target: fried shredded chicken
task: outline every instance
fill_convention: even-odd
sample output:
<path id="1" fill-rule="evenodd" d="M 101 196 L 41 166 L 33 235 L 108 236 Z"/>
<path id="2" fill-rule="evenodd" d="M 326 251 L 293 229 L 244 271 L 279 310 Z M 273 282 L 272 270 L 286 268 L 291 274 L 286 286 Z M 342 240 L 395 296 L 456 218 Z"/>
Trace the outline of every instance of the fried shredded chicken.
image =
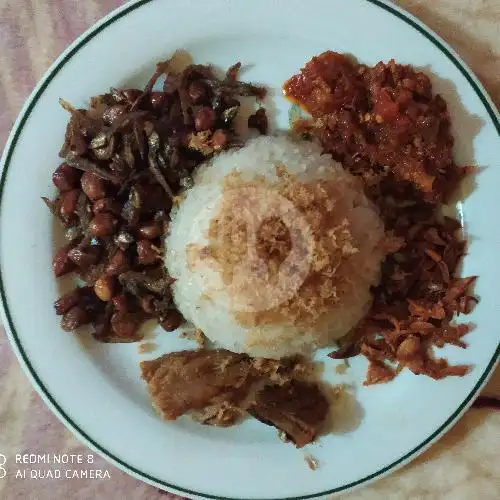
<path id="1" fill-rule="evenodd" d="M 343 298 L 350 293 L 352 284 L 344 278 L 354 264 L 353 255 L 359 253 L 359 243 L 354 236 L 349 219 L 338 215 L 347 213 L 337 181 L 323 180 L 310 184 L 299 181 L 286 170 L 286 165 L 281 165 L 278 171 L 283 180 L 280 184 L 274 185 L 262 179 L 246 181 L 238 173 L 226 176 L 220 212 L 211 221 L 209 231 L 209 245 L 198 251 L 208 256 L 207 262 L 220 271 L 226 285 L 231 284 L 231 297 L 234 302 L 252 306 L 239 309 L 235 316 L 239 323 L 247 327 L 284 322 L 307 327 L 317 325 L 321 318 L 329 313 L 333 304 L 341 302 Z M 303 218 L 289 218 L 287 225 L 280 217 L 270 216 L 261 223 L 254 204 L 257 193 L 261 207 L 271 214 L 278 213 L 292 206 Z M 300 279 L 300 259 L 307 258 L 307 250 L 312 249 L 310 259 L 310 269 L 292 295 L 288 292 Z M 291 297 L 276 304 L 262 303 L 263 297 L 267 297 L 261 290 L 268 285 L 275 296 Z M 248 227 L 259 228 L 256 232 L 256 251 L 254 257 L 248 254 Z M 303 250 L 291 259 L 292 239 L 294 233 L 294 246 Z M 265 261 L 268 269 L 263 275 L 259 260 Z M 279 278 L 281 272 L 287 279 Z"/>
<path id="2" fill-rule="evenodd" d="M 391 381 L 403 368 L 438 379 L 448 376 L 464 376 L 468 371 L 468 366 L 450 366 L 444 359 L 435 359 L 432 348 L 450 344 L 466 348 L 463 338 L 472 328 L 471 324 L 454 324 L 454 316 L 470 313 L 478 300 L 470 291 L 477 277 L 459 278 L 458 267 L 466 249 L 466 243 L 460 234 L 461 224 L 456 220 L 442 215 L 441 208 L 471 168 L 457 166 L 453 159 L 450 118 L 446 102 L 438 95 L 433 95 L 431 82 L 427 76 L 409 66 L 398 65 L 393 60 L 370 67 L 354 63 L 346 56 L 332 52 L 326 52 L 307 63 L 300 73 L 289 79 L 284 86 L 285 94 L 311 114 L 313 119 L 294 123 L 295 132 L 319 139 L 325 150 L 342 163 L 347 170 L 363 180 L 366 193 L 378 207 L 388 235 L 387 244 L 388 256 L 383 264 L 380 285 L 373 290 L 374 301 L 370 313 L 338 350 L 329 355 L 333 358 L 347 358 L 361 353 L 370 361 L 365 385 Z"/>

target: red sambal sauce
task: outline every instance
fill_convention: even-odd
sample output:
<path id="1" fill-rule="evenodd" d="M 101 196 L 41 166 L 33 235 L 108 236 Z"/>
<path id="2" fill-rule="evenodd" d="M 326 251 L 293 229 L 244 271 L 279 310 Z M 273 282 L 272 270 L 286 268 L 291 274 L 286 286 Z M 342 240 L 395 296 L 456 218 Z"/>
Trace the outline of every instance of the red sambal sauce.
<path id="1" fill-rule="evenodd" d="M 372 175 L 381 169 L 388 170 L 400 180 L 411 184 L 426 201 L 435 202 L 444 200 L 466 172 L 454 163 L 452 154 L 453 140 L 450 129 L 450 118 L 445 101 L 438 95 L 433 96 L 431 83 L 427 75 L 416 71 L 410 66 L 396 64 L 393 59 L 387 63 L 380 62 L 372 67 L 352 62 L 347 56 L 328 51 L 310 60 L 299 74 L 295 75 L 284 84 L 283 91 L 288 98 L 305 109 L 314 119 L 315 134 L 321 141 L 325 149 L 330 152 L 349 169 L 368 170 Z"/>

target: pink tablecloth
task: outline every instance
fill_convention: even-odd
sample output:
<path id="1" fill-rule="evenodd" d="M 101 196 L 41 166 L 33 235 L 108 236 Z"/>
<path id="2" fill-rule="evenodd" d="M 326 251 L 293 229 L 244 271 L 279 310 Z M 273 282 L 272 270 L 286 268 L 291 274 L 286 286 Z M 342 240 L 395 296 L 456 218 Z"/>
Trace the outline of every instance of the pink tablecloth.
<path id="1" fill-rule="evenodd" d="M 76 440 L 48 410 L 29 385 L 10 349 L 4 333 L 0 330 L 0 498 L 48 500 L 57 499 L 169 499 L 179 498 L 161 492 L 122 473 L 95 455 L 94 469 L 109 471 L 110 479 L 16 479 L 12 463 L 16 453 L 62 453 L 87 454 L 88 450 Z M 0 147 L 4 144 L 15 117 L 36 82 L 66 45 L 104 14 L 121 4 L 121 0 L 0 0 Z M 449 434 L 414 464 L 368 488 L 346 496 L 352 499 L 416 498 L 421 499 L 468 499 L 475 493 L 482 499 L 496 499 L 500 493 L 500 484 L 496 462 L 500 431 L 500 414 L 492 409 L 493 400 L 483 400 L 487 408 L 471 410 Z M 411 10 L 453 44 L 488 87 L 494 99 L 500 102 L 500 32 L 500 0 L 402 0 L 397 3 Z M 492 396 L 500 396 L 500 373 L 485 391 Z M 7 457 L 7 477 L 3 478 L 2 454 Z"/>

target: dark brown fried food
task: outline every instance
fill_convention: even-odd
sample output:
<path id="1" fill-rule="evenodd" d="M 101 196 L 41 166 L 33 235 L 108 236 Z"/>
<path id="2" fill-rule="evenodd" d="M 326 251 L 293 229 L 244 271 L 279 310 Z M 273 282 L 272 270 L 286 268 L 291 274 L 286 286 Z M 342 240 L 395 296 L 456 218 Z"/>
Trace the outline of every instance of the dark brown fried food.
<path id="1" fill-rule="evenodd" d="M 81 307 L 76 295 L 71 297 L 73 312 L 65 311 L 64 327 L 93 323 L 95 339 L 105 342 L 127 342 L 140 340 L 138 311 L 146 312 L 141 318 L 154 316 L 170 330 L 184 321 L 174 307 L 169 290 L 171 281 L 162 264 L 163 244 L 174 196 L 182 189 L 191 186 L 191 173 L 206 157 L 231 147 L 236 137 L 233 121 L 241 108 L 237 97 L 251 95 L 261 100 L 266 89 L 238 81 L 239 63 L 231 67 L 223 79 L 218 79 L 209 66 L 193 65 L 178 74 L 170 61 L 160 62 L 144 89 L 112 89 L 109 93 L 92 97 L 88 109 L 77 109 L 61 99 L 61 106 L 71 114 L 60 155 L 64 162 L 55 170 L 52 180 L 59 193 L 53 201 L 44 198 L 45 203 L 64 228 L 68 243 L 56 252 L 53 263 L 54 275 L 58 277 L 74 272 L 90 286 L 94 299 L 103 303 L 101 309 L 95 313 Z M 154 86 L 164 77 L 163 89 L 159 92 Z M 145 302 L 145 297 L 152 293 L 154 297 Z M 60 300 L 55 307 L 62 309 Z M 103 314 L 104 303 L 108 312 Z"/>
<path id="2" fill-rule="evenodd" d="M 292 380 L 284 385 L 268 385 L 256 393 L 255 399 L 248 409 L 249 413 L 257 419 L 286 433 L 287 437 L 291 440 L 300 448 L 313 441 L 322 427 L 329 410 L 329 404 L 317 384 L 303 381 Z"/>
<path id="3" fill-rule="evenodd" d="M 141 363 L 142 378 L 147 382 L 153 405 L 166 420 L 173 420 L 186 413 L 192 413 L 196 420 L 209 425 L 228 426 L 234 424 L 247 412 L 256 418 L 283 431 L 299 448 L 311 442 L 321 429 L 329 411 L 328 402 L 317 384 L 301 379 L 307 368 L 298 360 L 286 359 L 281 361 L 261 358 L 252 359 L 247 356 L 220 349 L 212 350 L 200 349 L 195 351 L 182 351 L 164 355 L 158 359 Z"/>
<path id="4" fill-rule="evenodd" d="M 429 77 L 409 66 L 381 62 L 373 67 L 356 64 L 344 55 L 326 52 L 307 63 L 300 73 L 288 80 L 284 86 L 285 94 L 312 114 L 312 120 L 295 123 L 296 131 L 319 139 L 325 149 L 349 171 L 363 179 L 366 193 L 378 207 L 388 235 L 387 258 L 383 264 L 380 285 L 373 290 L 374 302 L 369 315 L 331 357 L 344 358 L 362 353 L 370 361 L 366 384 L 388 382 L 403 368 L 438 379 L 450 375 L 465 375 L 466 367 L 451 367 L 443 360 L 435 360 L 431 353 L 431 346 L 441 347 L 447 344 L 466 347 L 462 337 L 472 329 L 471 325 L 454 325 L 454 315 L 470 313 L 477 300 L 469 291 L 477 277 L 458 278 L 458 267 L 467 247 L 459 232 L 461 226 L 458 221 L 441 215 L 441 205 L 456 189 L 459 182 L 470 169 L 457 166 L 453 159 L 451 125 L 446 102 L 438 95 L 434 95 Z"/>

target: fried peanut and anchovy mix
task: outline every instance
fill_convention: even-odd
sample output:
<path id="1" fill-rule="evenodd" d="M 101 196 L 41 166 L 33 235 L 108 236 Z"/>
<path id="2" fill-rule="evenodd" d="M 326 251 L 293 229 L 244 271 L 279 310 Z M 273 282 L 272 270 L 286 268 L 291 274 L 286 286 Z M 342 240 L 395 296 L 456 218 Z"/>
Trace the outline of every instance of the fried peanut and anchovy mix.
<path id="1" fill-rule="evenodd" d="M 91 98 L 89 109 L 76 109 L 66 102 L 60 102 L 70 115 L 64 143 L 60 153 L 63 162 L 53 174 L 53 183 L 59 189 L 56 198 L 45 202 L 64 228 L 67 241 L 56 253 L 53 262 L 53 271 L 57 278 L 74 271 L 84 283 L 55 302 L 56 313 L 62 316 L 62 327 L 69 332 L 85 324 L 93 324 L 95 338 L 104 342 L 134 342 L 143 338 L 138 328 L 147 318 L 157 318 L 167 332 L 174 330 L 184 321 L 172 302 L 170 290 L 171 281 L 163 264 L 163 240 L 168 227 L 170 210 L 180 190 L 191 185 L 191 174 L 197 165 L 218 152 L 239 144 L 233 124 L 240 108 L 239 96 L 255 96 L 259 101 L 265 96 L 265 88 L 238 81 L 240 62 L 229 68 L 224 78 L 218 79 L 209 66 L 192 65 L 177 73 L 173 59 L 158 64 L 156 71 L 143 90 L 131 88 L 111 89 L 109 93 Z M 262 108 L 249 119 L 249 125 L 265 131 L 266 125 L 265 112 Z"/>

